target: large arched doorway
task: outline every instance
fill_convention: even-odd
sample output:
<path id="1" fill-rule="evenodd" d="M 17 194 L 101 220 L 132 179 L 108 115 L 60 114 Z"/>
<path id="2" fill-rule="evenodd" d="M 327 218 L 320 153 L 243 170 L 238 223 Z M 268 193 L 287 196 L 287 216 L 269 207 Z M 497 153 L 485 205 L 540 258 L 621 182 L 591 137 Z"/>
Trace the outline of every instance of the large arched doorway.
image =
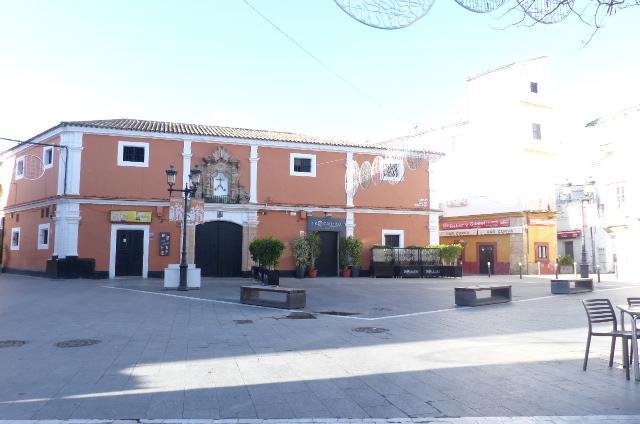
<path id="1" fill-rule="evenodd" d="M 242 252 L 242 226 L 237 224 L 225 221 L 211 221 L 196 226 L 195 243 L 195 262 L 197 267 L 201 269 L 202 276 L 219 277 L 236 277 L 241 276 Z"/>

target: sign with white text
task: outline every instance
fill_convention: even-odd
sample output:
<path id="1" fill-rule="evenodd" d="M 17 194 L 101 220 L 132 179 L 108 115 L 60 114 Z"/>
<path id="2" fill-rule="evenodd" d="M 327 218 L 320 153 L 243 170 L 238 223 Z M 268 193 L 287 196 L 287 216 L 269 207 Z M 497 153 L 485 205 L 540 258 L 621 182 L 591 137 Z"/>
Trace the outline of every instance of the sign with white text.
<path id="1" fill-rule="evenodd" d="M 498 228 L 492 228 L 478 229 L 478 235 L 492 235 L 513 234 L 523 234 L 523 227 L 500 227 Z"/>

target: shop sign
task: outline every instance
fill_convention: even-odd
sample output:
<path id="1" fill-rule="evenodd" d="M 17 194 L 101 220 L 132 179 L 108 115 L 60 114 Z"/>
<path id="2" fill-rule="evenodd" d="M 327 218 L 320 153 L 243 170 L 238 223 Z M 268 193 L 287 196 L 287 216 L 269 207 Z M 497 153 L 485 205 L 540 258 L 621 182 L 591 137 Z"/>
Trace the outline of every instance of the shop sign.
<path id="1" fill-rule="evenodd" d="M 498 219 L 492 219 L 472 220 L 456 221 L 442 222 L 442 230 L 466 229 L 473 228 L 488 228 L 505 227 L 509 226 L 510 222 L 509 218 L 502 218 Z"/>
<path id="2" fill-rule="evenodd" d="M 110 211 L 110 221 L 114 223 L 150 223 L 152 219 L 152 212 L 134 211 Z"/>
<path id="3" fill-rule="evenodd" d="M 461 229 L 459 230 L 441 230 L 439 233 L 440 236 L 445 237 L 468 236 L 470 235 L 474 236 L 479 234 L 477 229 Z"/>
<path id="4" fill-rule="evenodd" d="M 478 235 L 490 235 L 513 234 L 522 234 L 524 229 L 520 226 L 518 227 L 502 227 L 496 228 L 478 229 Z"/>
<path id="5" fill-rule="evenodd" d="M 571 231 L 562 231 L 557 233 L 557 238 L 560 239 L 571 239 L 580 237 L 581 233 L 581 230 L 573 230 Z"/>
<path id="6" fill-rule="evenodd" d="M 318 217 L 307 217 L 307 229 L 308 233 L 312 233 L 318 231 L 328 231 L 344 233 L 346 232 L 346 223 L 345 219 L 336 218 L 332 217 L 326 217 L 322 218 Z"/>
<path id="7" fill-rule="evenodd" d="M 553 219 L 532 218 L 529 218 L 528 221 L 530 226 L 554 226 L 557 222 Z"/>

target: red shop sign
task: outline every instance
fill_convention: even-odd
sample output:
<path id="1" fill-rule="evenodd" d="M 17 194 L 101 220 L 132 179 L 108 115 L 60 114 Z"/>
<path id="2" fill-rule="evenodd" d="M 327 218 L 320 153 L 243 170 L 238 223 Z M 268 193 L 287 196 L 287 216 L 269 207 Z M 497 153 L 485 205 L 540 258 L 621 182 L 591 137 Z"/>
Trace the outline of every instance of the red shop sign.
<path id="1" fill-rule="evenodd" d="M 511 224 L 508 218 L 501 218 L 499 219 L 468 220 L 462 221 L 457 221 L 443 222 L 441 226 L 443 230 L 467 229 L 474 228 L 488 228 L 507 227 Z"/>
<path id="2" fill-rule="evenodd" d="M 560 239 L 567 239 L 576 238 L 580 237 L 581 233 L 581 230 L 574 230 L 570 231 L 562 231 L 557 233 L 557 238 Z"/>

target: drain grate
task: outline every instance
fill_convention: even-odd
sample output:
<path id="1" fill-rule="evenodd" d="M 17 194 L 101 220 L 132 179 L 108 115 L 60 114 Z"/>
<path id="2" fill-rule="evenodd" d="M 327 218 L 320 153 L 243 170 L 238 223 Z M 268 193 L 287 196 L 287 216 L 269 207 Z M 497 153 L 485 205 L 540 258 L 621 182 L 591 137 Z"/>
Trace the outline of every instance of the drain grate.
<path id="1" fill-rule="evenodd" d="M 373 334 L 380 333 L 384 333 L 390 331 L 389 329 L 378 327 L 358 327 L 353 329 L 353 331 L 363 333 Z"/>
<path id="2" fill-rule="evenodd" d="M 331 311 L 323 311 L 319 312 L 316 312 L 316 313 L 328 315 L 339 316 L 347 316 L 360 315 L 360 313 L 349 312 Z"/>
<path id="3" fill-rule="evenodd" d="M 16 347 L 20 347 L 26 344 L 27 342 L 28 341 L 20 340 L 0 340 L 0 348 Z"/>
<path id="4" fill-rule="evenodd" d="M 252 324 L 253 322 L 253 320 L 247 319 L 243 319 L 241 320 L 232 320 L 237 324 Z"/>
<path id="5" fill-rule="evenodd" d="M 290 314 L 285 317 L 285 318 L 290 319 L 316 319 L 316 316 L 311 313 L 305 312 L 291 312 Z"/>
<path id="6" fill-rule="evenodd" d="M 69 348 L 82 347 L 89 346 L 97 344 L 101 342 L 100 340 L 92 339 L 75 339 L 71 340 L 68 340 L 56 343 L 55 346 L 61 348 Z"/>

